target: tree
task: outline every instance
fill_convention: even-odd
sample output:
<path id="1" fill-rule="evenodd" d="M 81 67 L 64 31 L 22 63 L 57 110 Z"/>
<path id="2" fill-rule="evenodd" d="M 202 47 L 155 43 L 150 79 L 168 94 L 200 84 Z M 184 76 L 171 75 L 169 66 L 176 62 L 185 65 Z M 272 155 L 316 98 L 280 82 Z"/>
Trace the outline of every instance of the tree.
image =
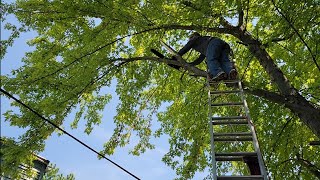
<path id="1" fill-rule="evenodd" d="M 48 168 L 48 170 L 45 175 L 44 174 L 43 180 L 53 180 L 51 179 L 58 180 L 75 180 L 75 178 L 73 174 L 69 174 L 66 176 L 61 175 L 63 174 L 59 174 L 59 168 L 55 167 L 57 166 L 53 164 L 50 164 Z"/>
<path id="2" fill-rule="evenodd" d="M 165 58 L 158 58 L 151 54 L 150 48 L 161 49 L 158 39 L 162 39 L 178 50 L 193 30 L 209 35 L 221 37 L 229 42 L 234 52 L 238 70 L 245 84 L 251 114 L 256 127 L 266 164 L 272 178 L 290 179 L 319 177 L 320 158 L 316 148 L 308 145 L 309 141 L 320 137 L 320 100 L 319 33 L 319 4 L 318 0 L 266 1 L 259 0 L 243 1 L 239 0 L 229 1 L 160 1 L 156 0 L 138 1 L 130 0 L 108 1 L 98 0 L 76 1 L 72 0 L 56 1 L 21 0 L 6 8 L 8 13 L 13 13 L 22 24 L 22 28 L 35 30 L 39 35 L 28 43 L 37 49 L 26 54 L 23 60 L 24 66 L 14 71 L 12 76 L 2 76 L 2 87 L 22 100 L 59 125 L 63 124 L 65 117 L 77 106 L 81 106 L 71 126 L 75 128 L 80 119 L 85 119 L 87 123 L 86 133 L 90 134 L 94 125 L 99 124 L 102 120 L 101 112 L 112 97 L 108 94 L 103 94 L 102 88 L 110 86 L 112 79 L 117 81 L 117 92 L 121 102 L 117 107 L 118 114 L 114 117 L 116 127 L 110 140 L 104 144 L 103 154 L 112 154 L 116 147 L 127 145 L 132 135 L 139 137 L 140 141 L 134 147 L 132 154 L 137 155 L 155 147 L 149 141 L 151 136 L 159 137 L 163 134 L 168 134 L 171 147 L 168 153 L 164 156 L 163 161 L 176 170 L 178 176 L 183 179 L 191 179 L 196 171 L 202 171 L 211 165 L 207 154 L 210 150 L 207 120 L 207 91 L 204 85 L 206 80 L 205 63 L 195 67 L 186 63 L 195 58 L 196 54 L 191 53 L 176 61 Z M 6 112 L 6 118 L 12 125 L 30 128 L 20 139 L 32 151 L 43 151 L 44 141 L 53 133 L 54 128 L 41 122 L 34 114 L 22 108 L 20 113 Z M 154 113 L 162 126 L 155 131 L 151 130 Z M 172 64 L 182 66 L 180 72 L 167 65 Z M 169 104 L 164 112 L 160 108 L 164 103 Z M 3 48 L 9 45 L 11 41 L 5 41 Z M 222 115 L 227 111 L 215 112 Z M 182 162 L 175 159 L 182 157 Z M 20 106 L 14 102 L 13 106 Z"/>
<path id="3" fill-rule="evenodd" d="M 59 174 L 59 168 L 57 168 L 55 164 L 49 164 L 49 166 L 42 169 L 39 164 L 39 157 L 29 152 L 23 150 L 19 144 L 19 143 L 13 141 L 12 138 L 2 138 L 0 143 L 1 147 L 0 155 L 1 159 L 1 176 L 9 177 L 12 179 L 24 179 L 27 177 L 34 179 L 53 180 L 51 179 L 60 180 L 74 180 L 75 178 L 73 174 L 68 174 L 67 176 L 63 176 L 63 174 Z M 34 165 L 35 161 L 38 161 L 38 165 Z M 20 155 L 24 152 L 25 154 Z M 4 154 L 8 154 L 4 156 Z M 18 153 L 19 154 L 13 154 Z M 43 175 L 44 172 L 44 177 Z"/>

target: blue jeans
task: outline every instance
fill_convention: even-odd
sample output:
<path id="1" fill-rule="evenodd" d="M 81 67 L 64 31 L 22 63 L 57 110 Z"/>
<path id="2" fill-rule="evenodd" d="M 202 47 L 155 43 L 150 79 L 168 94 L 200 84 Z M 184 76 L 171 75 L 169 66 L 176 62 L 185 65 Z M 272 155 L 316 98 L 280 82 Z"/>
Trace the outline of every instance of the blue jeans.
<path id="1" fill-rule="evenodd" d="M 233 64 L 231 63 L 229 58 L 228 55 L 230 51 L 230 48 L 228 44 L 222 40 L 218 38 L 215 38 L 209 42 L 207 49 L 207 52 L 206 57 L 209 70 L 210 74 L 211 74 L 214 76 L 216 76 L 219 72 L 223 71 L 228 74 L 233 68 Z"/>

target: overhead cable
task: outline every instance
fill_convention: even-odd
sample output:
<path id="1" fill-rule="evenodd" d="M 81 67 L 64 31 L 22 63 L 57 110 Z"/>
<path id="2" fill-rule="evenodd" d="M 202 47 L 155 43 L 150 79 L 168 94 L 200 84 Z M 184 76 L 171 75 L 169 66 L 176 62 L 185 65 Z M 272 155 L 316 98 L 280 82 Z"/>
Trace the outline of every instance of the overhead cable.
<path id="1" fill-rule="evenodd" d="M 42 119 L 53 126 L 61 131 L 76 141 L 90 150 L 101 157 L 102 157 L 110 162 L 136 179 L 140 180 L 140 178 L 139 178 L 121 166 L 111 160 L 104 155 L 95 150 L 91 147 L 80 140 L 74 136 L 63 129 L 61 128 L 50 120 L 44 117 L 29 106 L 22 102 L 6 91 L 4 89 L 0 88 L 0 91 L 7 96 L 23 106 L 24 107 L 31 111 L 31 112 L 35 114 Z"/>

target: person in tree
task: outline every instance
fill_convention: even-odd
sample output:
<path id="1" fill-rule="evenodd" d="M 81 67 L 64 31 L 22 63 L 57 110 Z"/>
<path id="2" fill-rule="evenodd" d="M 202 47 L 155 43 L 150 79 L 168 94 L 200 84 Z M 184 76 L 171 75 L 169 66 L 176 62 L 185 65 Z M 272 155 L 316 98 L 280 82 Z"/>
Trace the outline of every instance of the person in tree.
<path id="1" fill-rule="evenodd" d="M 211 80 L 216 81 L 227 79 L 227 78 L 233 80 L 237 78 L 237 72 L 233 65 L 228 56 L 230 52 L 230 46 L 224 41 L 216 37 L 206 36 L 201 36 L 197 31 L 191 34 L 188 43 L 177 53 L 182 56 L 191 49 L 193 49 L 200 53 L 200 56 L 194 61 L 189 64 L 194 65 L 199 65 L 206 57 L 209 71 L 209 76 Z"/>

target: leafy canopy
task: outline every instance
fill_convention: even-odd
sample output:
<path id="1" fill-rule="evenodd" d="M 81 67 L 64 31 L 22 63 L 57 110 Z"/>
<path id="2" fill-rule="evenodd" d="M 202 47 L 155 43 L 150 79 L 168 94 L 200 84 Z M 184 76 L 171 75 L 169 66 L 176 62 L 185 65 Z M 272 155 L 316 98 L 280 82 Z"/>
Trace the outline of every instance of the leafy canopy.
<path id="1" fill-rule="evenodd" d="M 1 76 L 2 87 L 13 94 L 18 95 L 20 99 L 57 124 L 62 126 L 67 115 L 72 111 L 78 111 L 71 126 L 76 129 L 79 121 L 86 121 L 85 133 L 90 134 L 96 125 L 104 121 L 102 113 L 106 104 L 113 98 L 111 94 L 105 94 L 102 88 L 109 87 L 116 81 L 116 92 L 120 101 L 116 108 L 118 113 L 114 118 L 115 128 L 112 136 L 104 145 L 102 154 L 113 154 L 117 147 L 122 147 L 128 144 L 133 136 L 140 138 L 130 153 L 137 155 L 155 147 L 150 141 L 151 136 L 160 137 L 164 134 L 169 135 L 170 149 L 163 158 L 164 163 L 176 170 L 178 179 L 191 179 L 196 171 L 207 171 L 210 166 L 210 140 L 207 122 L 207 91 L 204 78 L 191 71 L 178 71 L 168 66 L 169 59 L 160 59 L 151 54 L 150 49 L 155 48 L 170 57 L 160 45 L 158 40 L 164 40 L 176 49 L 180 49 L 193 29 L 203 34 L 220 37 L 229 42 L 233 50 L 236 63 L 240 76 L 250 89 L 262 89 L 269 92 L 277 92 L 278 86 L 269 75 L 253 53 L 250 44 L 244 44 L 242 38 L 231 28 L 227 28 L 226 21 L 235 27 L 239 23 L 249 36 L 260 42 L 259 48 L 266 51 L 290 82 L 309 102 L 319 106 L 320 90 L 320 74 L 315 62 L 319 62 L 317 54 L 319 46 L 319 2 L 315 0 L 267 1 L 257 0 L 245 1 L 239 0 L 229 1 L 193 0 L 189 1 L 155 0 L 53 0 L 49 1 L 37 0 L 17 0 L 13 5 L 2 4 L 7 13 L 13 13 L 21 24 L 20 28 L 9 24 L 4 27 L 12 30 L 13 34 L 8 40 L 2 41 L 3 52 L 22 31 L 35 30 L 39 35 L 27 43 L 36 49 L 27 53 L 23 59 L 23 66 L 15 70 L 9 75 Z M 282 104 L 278 104 L 257 96 L 247 95 L 252 118 L 256 127 L 266 165 L 272 179 L 310 179 L 319 169 L 320 163 L 319 148 L 308 146 L 308 142 L 315 139 L 315 135 L 302 123 L 296 115 Z M 21 149 L 12 151 L 25 151 L 39 152 L 44 150 L 45 140 L 54 133 L 54 129 L 24 108 L 20 108 L 20 112 L 5 111 L 6 119 L 11 125 L 29 129 L 19 139 Z M 183 57 L 189 62 L 196 58 L 197 54 L 192 52 Z M 202 63 L 197 67 L 200 73 L 206 71 L 206 65 Z M 215 115 L 225 115 L 232 110 L 221 109 Z M 154 118 L 162 125 L 159 129 L 153 129 Z M 229 166 L 224 166 L 220 172 L 233 171 Z M 240 167 L 241 172 L 247 171 L 244 167 Z M 309 162 L 312 166 L 306 166 L 304 162 Z M 16 102 L 11 105 L 21 107 Z"/>

